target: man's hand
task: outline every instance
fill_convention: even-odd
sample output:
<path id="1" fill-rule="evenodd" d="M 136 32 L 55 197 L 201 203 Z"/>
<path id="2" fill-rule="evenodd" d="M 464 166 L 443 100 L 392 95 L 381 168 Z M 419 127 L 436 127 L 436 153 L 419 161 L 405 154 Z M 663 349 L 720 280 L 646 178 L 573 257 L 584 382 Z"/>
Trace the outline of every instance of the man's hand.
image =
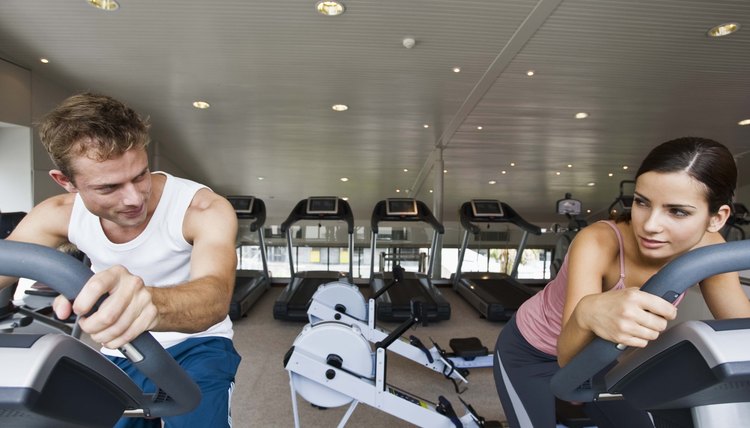
<path id="1" fill-rule="evenodd" d="M 154 329 L 158 322 L 158 311 L 151 298 L 151 294 L 141 278 L 133 275 L 122 266 L 114 266 L 91 277 L 72 304 L 62 296 L 58 296 L 53 303 L 55 314 L 62 319 L 67 319 L 73 312 L 80 317 L 79 324 L 82 330 L 90 335 L 91 339 L 107 348 L 116 349 L 131 341 L 143 332 Z M 109 294 L 95 313 L 87 316 L 101 296 Z"/>

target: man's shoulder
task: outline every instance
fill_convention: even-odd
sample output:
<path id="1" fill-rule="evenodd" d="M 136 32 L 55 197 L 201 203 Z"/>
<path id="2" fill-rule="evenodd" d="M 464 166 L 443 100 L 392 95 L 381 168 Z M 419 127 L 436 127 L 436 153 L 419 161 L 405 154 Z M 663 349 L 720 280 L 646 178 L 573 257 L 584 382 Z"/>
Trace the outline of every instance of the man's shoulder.
<path id="1" fill-rule="evenodd" d="M 75 201 L 76 195 L 75 193 L 65 193 L 50 197 L 36 205 L 33 210 L 44 212 L 49 211 L 54 211 L 58 213 L 62 210 L 68 213 L 71 212 Z"/>

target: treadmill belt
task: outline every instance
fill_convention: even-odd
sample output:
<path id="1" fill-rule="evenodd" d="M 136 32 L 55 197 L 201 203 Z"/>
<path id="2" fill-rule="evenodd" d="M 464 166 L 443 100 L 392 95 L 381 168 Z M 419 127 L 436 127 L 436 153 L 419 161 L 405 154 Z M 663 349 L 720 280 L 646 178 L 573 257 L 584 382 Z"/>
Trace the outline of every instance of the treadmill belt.
<path id="1" fill-rule="evenodd" d="M 450 306 L 437 289 L 426 277 L 407 272 L 402 282 L 393 286 L 382 296 L 378 299 L 377 308 L 377 316 L 379 320 L 390 322 L 401 322 L 411 317 L 411 300 L 419 300 L 423 302 L 428 321 L 435 321 L 448 320 L 450 316 Z M 380 277 L 377 281 L 382 281 L 381 287 L 391 282 L 393 276 Z"/>
<path id="2" fill-rule="evenodd" d="M 331 278 L 305 278 L 299 285 L 297 290 L 290 299 L 287 306 L 291 309 L 303 310 L 306 311 L 308 303 L 320 285 L 335 281 Z"/>

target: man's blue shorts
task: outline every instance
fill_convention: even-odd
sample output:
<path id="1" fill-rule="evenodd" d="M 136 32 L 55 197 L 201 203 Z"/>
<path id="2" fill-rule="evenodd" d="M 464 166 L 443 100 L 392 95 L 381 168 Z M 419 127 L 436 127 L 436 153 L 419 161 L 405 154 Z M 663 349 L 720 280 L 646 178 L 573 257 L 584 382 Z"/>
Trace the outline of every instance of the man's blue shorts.
<path id="1" fill-rule="evenodd" d="M 207 427 L 232 427 L 231 410 L 231 398 L 235 376 L 241 358 L 235 349 L 231 340 L 217 337 L 206 337 L 189 339 L 166 350 L 199 386 L 202 394 L 202 399 L 198 408 L 187 414 L 164 418 L 164 426 L 168 428 Z M 155 392 L 155 385 L 143 375 L 126 358 L 107 357 L 130 376 L 146 393 Z M 122 418 L 115 426 L 119 428 L 161 428 L 161 419 Z"/>

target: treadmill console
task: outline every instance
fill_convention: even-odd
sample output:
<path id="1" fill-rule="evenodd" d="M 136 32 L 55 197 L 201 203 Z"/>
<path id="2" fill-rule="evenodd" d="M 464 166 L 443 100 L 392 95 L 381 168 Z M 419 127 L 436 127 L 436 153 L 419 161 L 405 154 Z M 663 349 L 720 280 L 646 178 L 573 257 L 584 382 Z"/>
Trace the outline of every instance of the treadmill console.
<path id="1" fill-rule="evenodd" d="M 244 214 L 246 215 L 252 213 L 255 198 L 251 196 L 227 196 L 226 198 L 231 204 L 235 210 L 236 214 L 240 215 Z"/>
<path id="2" fill-rule="evenodd" d="M 500 201 L 496 200 L 472 200 L 471 202 L 472 212 L 474 217 L 504 217 L 504 213 Z"/>
<path id="3" fill-rule="evenodd" d="M 581 201 L 575 199 L 569 198 L 557 200 L 556 209 L 558 214 L 575 216 L 581 214 Z"/>
<path id="4" fill-rule="evenodd" d="M 306 213 L 314 215 L 334 215 L 338 213 L 338 197 L 309 197 L 307 201 Z"/>
<path id="5" fill-rule="evenodd" d="M 418 216 L 418 210 L 417 203 L 415 199 L 407 198 L 390 198 L 386 200 L 386 216 Z"/>

